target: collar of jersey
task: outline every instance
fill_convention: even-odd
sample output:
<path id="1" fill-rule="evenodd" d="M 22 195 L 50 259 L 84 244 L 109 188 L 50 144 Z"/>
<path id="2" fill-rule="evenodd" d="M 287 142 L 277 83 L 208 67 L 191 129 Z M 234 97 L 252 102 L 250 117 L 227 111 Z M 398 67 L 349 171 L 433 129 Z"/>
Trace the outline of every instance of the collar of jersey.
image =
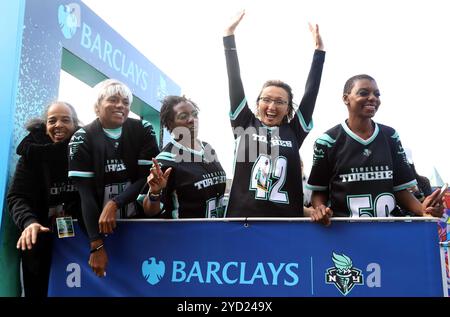
<path id="1" fill-rule="evenodd" d="M 115 139 L 117 139 L 116 140 L 120 138 L 122 131 L 122 127 L 118 127 L 120 128 L 110 129 L 103 128 L 104 133 L 110 138 Z"/>
<path id="2" fill-rule="evenodd" d="M 345 132 L 352 138 L 356 141 L 364 145 L 368 145 L 369 144 L 375 139 L 379 132 L 379 128 L 376 122 L 373 123 L 375 124 L 374 131 L 371 137 L 366 140 L 363 139 L 350 130 L 350 129 L 345 121 L 342 123 L 341 124 Z"/>
<path id="3" fill-rule="evenodd" d="M 262 127 L 268 129 L 268 130 L 273 131 L 279 128 L 279 126 L 268 126 L 266 125 L 260 120 Z"/>
<path id="4" fill-rule="evenodd" d="M 194 150 L 190 148 L 186 147 L 183 145 L 179 143 L 174 140 L 171 140 L 171 143 L 175 146 L 183 150 L 201 156 L 205 155 L 204 154 L 204 147 L 202 142 L 200 140 L 200 142 L 202 149 L 199 151 Z"/>

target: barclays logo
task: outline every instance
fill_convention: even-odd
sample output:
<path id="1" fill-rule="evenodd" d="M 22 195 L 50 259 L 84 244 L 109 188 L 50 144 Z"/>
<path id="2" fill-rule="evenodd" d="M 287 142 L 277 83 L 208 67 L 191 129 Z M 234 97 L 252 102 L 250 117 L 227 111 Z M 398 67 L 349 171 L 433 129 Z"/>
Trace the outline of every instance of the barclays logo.
<path id="1" fill-rule="evenodd" d="M 242 285 L 256 285 L 273 286 L 280 285 L 293 287 L 299 284 L 299 263 L 281 263 L 263 262 L 251 263 L 233 261 L 227 262 L 208 261 L 204 262 L 197 261 L 189 262 L 178 260 L 173 260 L 168 266 L 168 274 L 167 281 L 173 283 L 189 283 L 227 285 L 231 285 L 235 284 Z M 154 256 L 142 262 L 142 275 L 149 284 L 154 285 L 158 284 L 163 278 L 166 271 L 166 267 L 163 261 L 156 262 Z"/>
<path id="2" fill-rule="evenodd" d="M 149 75 L 146 70 L 130 58 L 129 52 L 125 51 L 113 46 L 114 43 L 119 41 L 115 39 L 112 41 L 99 33 L 95 28 L 100 26 L 94 23 L 95 27 L 91 27 L 86 21 L 81 22 L 81 12 L 80 5 L 76 3 L 71 3 L 64 5 L 59 5 L 58 10 L 58 21 L 60 29 L 65 39 L 72 40 L 80 27 L 80 40 L 79 44 L 91 54 L 94 59 L 103 62 L 116 72 L 130 80 L 137 86 L 143 90 L 147 90 L 149 83 Z M 158 99 L 163 99 L 167 94 L 167 84 L 164 78 L 160 77 L 157 95 Z M 89 20 L 88 15 L 85 20 Z"/>
<path id="3" fill-rule="evenodd" d="M 165 273 L 165 265 L 163 261 L 159 261 L 157 264 L 155 257 L 151 257 L 148 262 L 148 260 L 143 261 L 142 266 L 142 274 L 145 279 L 149 284 L 154 285 L 155 285 L 160 282 L 160 281 L 163 277 Z"/>
<path id="4" fill-rule="evenodd" d="M 81 14 L 80 13 L 80 6 L 75 3 L 71 3 L 66 5 L 60 5 L 58 8 L 58 22 L 62 33 L 66 39 L 70 39 L 74 36 L 76 32 L 78 27 L 80 27 Z"/>
<path id="5" fill-rule="evenodd" d="M 160 101 L 161 100 L 168 95 L 167 88 L 167 84 L 164 78 L 160 75 L 159 78 L 159 85 L 157 89 L 157 97 Z"/>

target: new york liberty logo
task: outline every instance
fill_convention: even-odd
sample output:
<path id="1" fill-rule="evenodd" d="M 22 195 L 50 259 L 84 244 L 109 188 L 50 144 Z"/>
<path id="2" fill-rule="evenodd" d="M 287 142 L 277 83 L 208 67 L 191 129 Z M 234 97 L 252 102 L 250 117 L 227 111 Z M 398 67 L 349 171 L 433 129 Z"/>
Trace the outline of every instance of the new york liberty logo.
<path id="1" fill-rule="evenodd" d="M 147 260 L 143 261 L 142 266 L 142 274 L 145 279 L 149 284 L 154 285 L 155 285 L 160 282 L 160 281 L 163 277 L 165 273 L 165 265 L 163 261 L 159 261 L 157 264 L 155 257 L 152 257 Z"/>
<path id="2" fill-rule="evenodd" d="M 352 260 L 344 254 L 340 255 L 333 252 L 332 259 L 335 266 L 327 269 L 325 278 L 327 284 L 334 284 L 339 291 L 345 296 L 352 290 L 355 285 L 364 285 L 363 276 L 360 269 L 353 268 Z"/>
<path id="3" fill-rule="evenodd" d="M 66 39 L 71 39 L 75 34 L 77 29 L 80 25 L 80 6 L 75 3 L 71 3 L 66 5 L 60 5 L 58 8 L 58 22 L 62 33 Z"/>

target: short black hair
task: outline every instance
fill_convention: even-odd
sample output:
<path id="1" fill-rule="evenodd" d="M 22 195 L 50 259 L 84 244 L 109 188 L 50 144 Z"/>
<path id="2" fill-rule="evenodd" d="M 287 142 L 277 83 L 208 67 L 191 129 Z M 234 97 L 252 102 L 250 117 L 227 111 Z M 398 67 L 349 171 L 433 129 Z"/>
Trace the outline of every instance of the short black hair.
<path id="1" fill-rule="evenodd" d="M 173 109 L 176 105 L 182 102 L 187 102 L 192 104 L 197 111 L 199 111 L 200 110 L 196 103 L 189 99 L 184 96 L 167 95 L 164 99 L 163 98 L 162 105 L 160 111 L 160 119 L 161 123 L 165 128 L 171 132 L 170 124 L 174 122 L 174 119 L 175 115 Z"/>
<path id="2" fill-rule="evenodd" d="M 375 82 L 376 82 L 374 78 L 366 74 L 361 74 L 350 77 L 348 80 L 347 80 L 344 86 L 343 92 L 344 96 L 346 94 L 350 94 L 352 89 L 353 89 L 355 82 L 359 80 L 369 80 Z"/>

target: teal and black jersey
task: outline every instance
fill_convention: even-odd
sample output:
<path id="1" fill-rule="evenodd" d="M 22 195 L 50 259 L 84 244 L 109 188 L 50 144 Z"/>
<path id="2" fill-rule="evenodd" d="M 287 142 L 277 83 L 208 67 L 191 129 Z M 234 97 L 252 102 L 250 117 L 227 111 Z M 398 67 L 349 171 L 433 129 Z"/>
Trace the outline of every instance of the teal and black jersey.
<path id="1" fill-rule="evenodd" d="M 69 176 L 77 186 L 81 197 L 83 217 L 91 241 L 100 238 L 98 224 L 98 220 L 104 206 L 109 200 L 113 200 L 119 208 L 115 217 L 119 218 L 127 218 L 139 216 L 142 210 L 140 206 L 136 206 L 136 198 L 145 182 L 151 161 L 159 152 L 155 134 L 152 126 L 149 122 L 128 118 L 120 128 L 114 129 L 103 129 L 98 118 L 91 123 L 76 131 L 69 144 Z"/>
<path id="2" fill-rule="evenodd" d="M 267 127 L 253 114 L 248 105 L 245 95 L 241 78 L 234 36 L 229 36 L 223 38 L 228 73 L 231 110 L 230 117 L 235 139 L 235 153 L 234 174 L 229 201 L 225 217 L 303 217 L 303 201 L 302 178 L 299 149 L 312 127 L 312 116 L 320 85 L 321 76 L 326 52 L 315 50 L 303 97 L 294 116 L 290 121 L 274 127 Z"/>
<path id="3" fill-rule="evenodd" d="M 162 206 L 162 210 L 161 217 L 172 219 L 183 218 L 222 218 L 224 213 L 223 198 L 226 185 L 226 175 L 217 157 L 215 150 L 207 142 L 202 142 L 202 150 L 196 151 L 186 147 L 173 140 L 168 143 L 157 157 L 158 162 L 164 172 L 168 167 L 172 167 L 167 186 L 163 191 L 161 200 Z M 142 201 L 150 188 L 146 183 L 137 200 Z"/>
<path id="4" fill-rule="evenodd" d="M 384 217 L 389 216 L 396 206 L 394 192 L 406 189 L 417 183 L 407 161 L 401 142 L 397 133 L 393 128 L 373 122 L 374 132 L 370 139 L 364 140 L 351 131 L 346 122 L 332 128 L 316 140 L 314 148 L 313 164 L 307 186 L 310 190 L 319 191 L 328 191 L 329 195 L 330 205 L 335 217 Z"/>
<path id="5" fill-rule="evenodd" d="M 98 135 L 97 138 L 103 138 L 103 149 L 104 164 L 102 173 L 104 189 L 103 200 L 101 205 L 103 206 L 110 200 L 122 193 L 131 185 L 132 181 L 129 171 L 123 157 L 123 142 L 128 142 L 122 138 L 122 127 L 115 129 L 103 129 L 102 135 Z M 90 139 L 86 137 L 86 132 L 82 128 L 73 135 L 71 143 L 71 154 L 69 158 L 69 176 L 73 178 L 75 177 L 86 178 L 96 178 L 96 174 L 94 166 L 92 163 L 92 156 L 100 155 L 96 153 L 92 153 Z M 116 218 L 129 218 L 138 215 L 134 200 L 128 204 L 117 210 Z M 151 156 L 149 153 L 141 152 L 137 164 L 139 169 L 144 168 L 147 173 L 151 161 Z M 154 133 L 152 127 L 144 120 L 142 124 L 147 137 L 153 136 L 154 140 Z M 150 151 L 154 155 L 158 153 L 157 148 Z"/>

